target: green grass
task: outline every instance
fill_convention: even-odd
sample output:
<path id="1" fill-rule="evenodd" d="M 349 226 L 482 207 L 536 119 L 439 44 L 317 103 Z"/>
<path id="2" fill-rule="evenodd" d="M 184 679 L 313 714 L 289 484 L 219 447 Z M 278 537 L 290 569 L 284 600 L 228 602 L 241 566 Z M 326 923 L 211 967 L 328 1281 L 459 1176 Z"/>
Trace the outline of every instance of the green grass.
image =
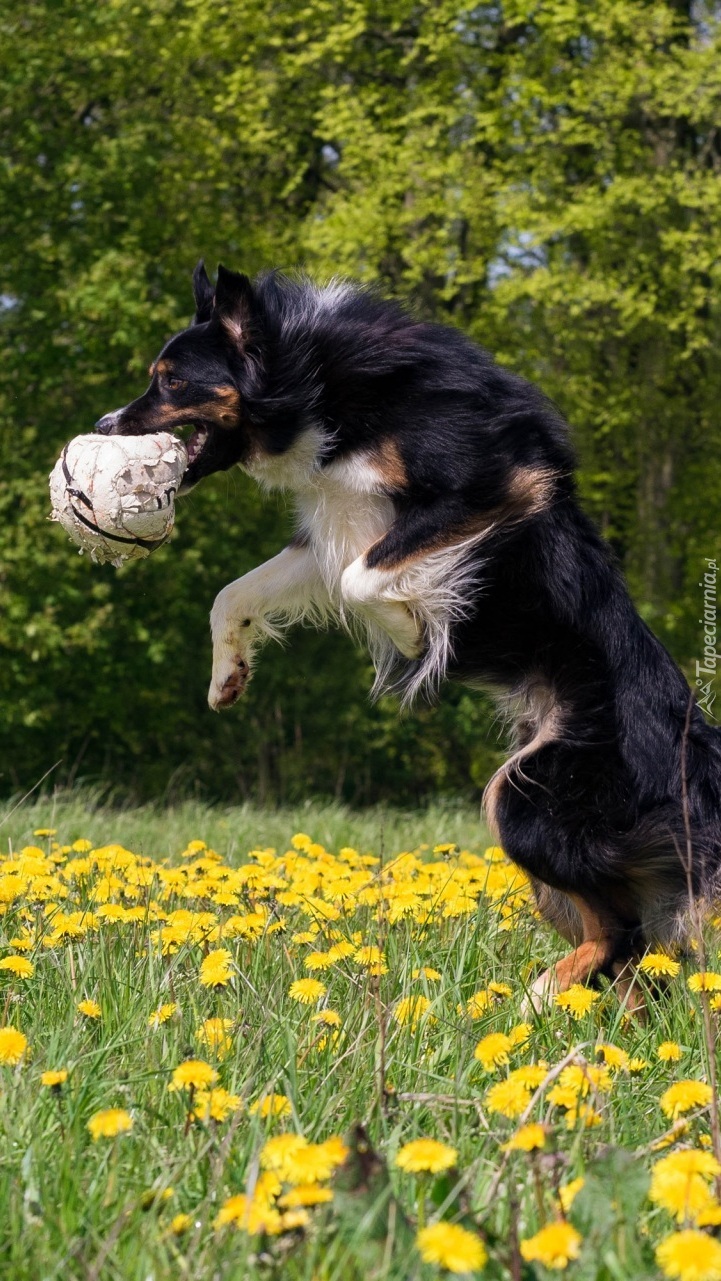
<path id="1" fill-rule="evenodd" d="M 472 1052 L 482 1036 L 518 1026 L 529 976 L 562 954 L 565 946 L 522 905 L 504 921 L 504 901 L 479 892 L 473 912 L 445 917 L 439 893 L 456 877 L 454 856 L 431 854 L 442 839 L 482 855 L 488 840 L 476 813 L 466 807 L 354 814 L 336 806 L 311 806 L 283 812 L 182 806 L 170 811 L 116 809 L 83 792 L 22 804 L 1 828 L 15 855 L 27 844 L 49 846 L 33 829 L 54 826 L 61 846 L 86 837 L 95 847 L 117 842 L 143 858 L 188 868 L 181 853 L 190 839 L 205 840 L 231 869 L 246 862 L 248 851 L 274 847 L 281 857 L 299 830 L 336 854 L 346 845 L 380 856 L 370 888 L 383 876 L 384 902 L 380 909 L 357 888 L 346 895 L 338 919 L 322 927 L 312 947 L 322 950 L 334 943 L 327 930 L 384 948 L 389 971 L 377 979 L 347 958 L 315 975 L 328 987 L 324 1002 L 342 1015 L 342 1037 L 321 1047 L 311 1008 L 290 999 L 290 984 L 304 976 L 309 945 L 292 941 L 294 933 L 308 928 L 324 886 L 294 880 L 298 903 L 276 901 L 290 877 L 255 888 L 240 887 L 236 905 L 219 903 L 200 863 L 193 884 L 199 896 L 185 897 L 180 881 L 165 898 L 158 875 L 145 887 L 116 852 L 84 875 L 81 852 L 69 852 L 55 882 L 33 865 L 18 897 L 9 892 L 0 935 L 3 956 L 20 930 L 32 938 L 33 977 L 24 981 L 0 970 L 3 1022 L 26 1035 L 30 1051 L 16 1067 L 0 1066 L 0 1275 L 16 1281 L 69 1278 L 282 1278 L 288 1281 L 362 1281 L 436 1278 L 448 1274 L 421 1260 L 414 1243 L 419 1220 L 445 1216 L 481 1236 L 489 1256 L 488 1278 L 545 1278 L 560 1275 L 521 1258 L 518 1245 L 559 1216 L 558 1188 L 581 1176 L 587 1181 L 569 1213 L 584 1243 L 564 1275 L 584 1281 L 631 1281 L 659 1276 L 653 1246 L 675 1229 L 672 1216 L 646 1198 L 655 1140 L 669 1129 L 658 1099 L 675 1079 L 709 1079 L 700 1006 L 679 976 L 651 1000 L 645 1021 L 627 1020 L 612 993 L 604 989 L 590 1012 L 578 1021 L 553 1005 L 532 1020 L 530 1039 L 493 1072 L 486 1074 Z M 314 1142 L 349 1133 L 361 1124 L 370 1143 L 362 1175 L 341 1171 L 333 1207 L 311 1210 L 307 1231 L 261 1236 L 212 1224 L 225 1199 L 255 1186 L 263 1142 L 279 1130 L 299 1131 Z M 565 1110 L 548 1102 L 550 1080 L 533 1107 L 532 1119 L 547 1122 L 548 1139 L 542 1152 L 504 1154 L 500 1148 L 518 1123 L 489 1108 L 488 1089 L 519 1065 L 544 1062 L 550 1073 L 572 1049 L 594 1064 L 596 1041 L 610 1042 L 649 1063 L 640 1073 L 613 1072 L 613 1088 L 594 1099 L 601 1121 L 595 1128 L 566 1124 Z M 286 917 L 286 931 L 265 930 L 257 940 L 189 940 L 163 956 L 153 920 L 101 924 L 80 937 L 48 945 L 54 908 L 98 912 L 107 894 L 111 903 L 213 912 L 219 922 L 264 905 L 272 910 L 266 925 Z M 175 1066 L 198 1054 L 216 1064 L 223 1086 L 243 1100 L 243 1108 L 221 1124 L 187 1122 L 187 1095 L 167 1090 Z M 434 889 L 421 914 L 389 922 L 393 880 L 387 864 L 403 849 L 435 862 Z M 393 1165 L 399 1146 L 418 1136 L 437 1138 L 457 1149 L 457 1169 L 448 1176 L 418 1180 Z M 92 1141 L 86 1125 L 96 1110 L 118 1106 L 132 1113 L 133 1130 L 118 1138 Z M 216 990 L 199 984 L 203 956 L 220 945 L 233 952 L 234 979 Z M 231 1048 L 221 1062 L 199 1046 L 195 1033 L 205 1018 L 231 1019 Z M 283 1121 L 264 1121 L 248 1107 L 270 1089 L 288 1096 L 292 1111 Z M 476 1021 L 457 1010 L 492 981 L 510 986 Z M 422 994 L 432 1003 L 416 1029 L 393 1018 L 398 1000 Z M 677 1142 L 698 1146 L 710 1132 L 708 1112 L 701 1108 Z M 71 1074 L 59 1093 L 40 1085 L 41 1071 L 63 1067 Z M 179 1013 L 153 1031 L 148 1015 L 163 1002 L 177 1002 Z M 664 1039 L 680 1043 L 682 1060 L 664 1064 L 655 1052 Z M 103 1018 L 92 1022 L 76 1012 L 82 998 L 98 1000 Z M 415 863 L 412 876 L 395 871 L 404 888 L 423 887 L 426 873 Z M 179 1211 L 191 1215 L 191 1229 L 176 1237 L 169 1225 Z M 419 965 L 441 971 L 440 983 L 411 977 Z M 718 937 L 711 933 L 709 969 L 716 964 Z M 340 867 L 321 856 L 312 867 Z"/>
<path id="2" fill-rule="evenodd" d="M 312 827 L 315 839 L 334 849 L 353 843 L 375 851 L 414 848 L 420 843 L 451 841 L 474 848 L 488 843 L 490 838 L 477 805 L 433 803 L 423 812 L 379 807 L 354 812 L 339 804 L 311 802 L 282 809 L 264 809 L 250 804 L 212 807 L 196 800 L 162 810 L 155 806 L 112 805 L 102 790 L 83 788 L 45 798 L 0 803 L 0 848 L 17 848 L 33 839 L 32 834 L 37 827 L 58 827 L 67 842 L 83 837 L 99 844 L 116 839 L 137 853 L 169 858 L 175 855 L 193 838 L 204 840 L 230 861 L 244 860 L 249 850 L 260 846 L 284 846 L 291 833 Z"/>

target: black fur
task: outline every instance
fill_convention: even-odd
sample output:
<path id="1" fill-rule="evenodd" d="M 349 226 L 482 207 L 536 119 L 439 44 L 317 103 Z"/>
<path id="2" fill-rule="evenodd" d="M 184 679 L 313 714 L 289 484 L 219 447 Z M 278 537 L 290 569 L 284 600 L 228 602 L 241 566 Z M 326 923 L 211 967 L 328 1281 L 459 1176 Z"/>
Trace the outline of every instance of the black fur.
<path id="1" fill-rule="evenodd" d="M 397 306 L 361 289 L 348 289 L 320 308 L 313 285 L 270 274 L 255 281 L 220 268 L 215 291 L 201 265 L 194 275 L 197 314 L 190 328 L 171 339 L 158 357 L 178 386 L 156 371 L 145 395 L 97 424 L 100 431 L 143 432 L 190 422 L 205 432 L 205 445 L 188 467 L 185 488 L 211 473 L 261 455 L 281 457 L 309 428 L 320 429 L 324 442 L 320 466 L 392 443 L 398 465 L 387 474 L 396 520 L 366 556 L 368 566 L 396 566 L 488 526 L 473 555 L 477 570 L 464 617 L 454 624 L 448 676 L 509 691 L 523 704 L 517 723 L 518 748 L 540 736 L 538 747 L 509 766 L 494 788 L 493 817 L 506 852 L 536 881 L 542 908 L 576 944 L 583 936 L 576 901 L 587 906 L 613 941 L 602 964 L 630 957 L 652 939 L 670 940 L 687 905 L 687 825 L 693 849 L 690 877 L 695 893 L 711 898 L 717 887 L 721 857 L 721 731 L 706 724 L 678 667 L 638 616 L 608 548 L 576 501 L 573 457 L 564 420 L 538 389 L 502 367 L 455 329 L 418 322 Z M 523 487 L 529 476 L 544 480 L 544 501 L 524 507 Z M 682 806 L 682 752 L 689 800 Z"/>

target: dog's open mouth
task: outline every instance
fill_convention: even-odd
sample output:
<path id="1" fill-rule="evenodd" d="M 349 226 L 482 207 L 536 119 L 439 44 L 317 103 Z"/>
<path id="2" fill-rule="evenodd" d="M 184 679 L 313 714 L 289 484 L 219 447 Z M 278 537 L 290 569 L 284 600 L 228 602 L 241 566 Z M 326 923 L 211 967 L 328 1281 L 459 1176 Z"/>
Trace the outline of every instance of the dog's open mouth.
<path id="1" fill-rule="evenodd" d="M 188 465 L 197 461 L 204 449 L 209 439 L 209 431 L 207 427 L 199 426 L 194 428 L 186 441 L 186 445 L 188 456 Z"/>

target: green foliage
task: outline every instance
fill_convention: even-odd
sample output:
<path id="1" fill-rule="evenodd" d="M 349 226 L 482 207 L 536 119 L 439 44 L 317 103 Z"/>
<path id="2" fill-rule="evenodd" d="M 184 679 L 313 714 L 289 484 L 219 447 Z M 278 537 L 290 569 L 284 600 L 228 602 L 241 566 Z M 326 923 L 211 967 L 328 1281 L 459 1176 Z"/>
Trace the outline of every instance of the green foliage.
<path id="1" fill-rule="evenodd" d="M 584 497 L 617 551 L 641 608 L 681 661 L 691 666 L 700 649 L 698 580 L 702 557 L 716 554 L 721 516 L 719 305 L 721 231 L 719 15 L 716 4 L 559 0 L 540 6 L 520 0 L 471 7 L 404 0 L 259 4 L 254 0 L 117 0 L 95 7 L 31 0 L 0 17 L 0 242 L 0 349 L 4 375 L 0 398 L 0 755 L 2 788 L 27 787 L 58 760 L 57 776 L 104 776 L 147 794 L 199 785 L 213 794 L 293 800 L 312 789 L 358 801 L 478 787 L 499 759 L 489 701 L 461 690 L 448 692 L 440 709 L 398 719 L 392 699 L 374 709 L 367 704 L 369 665 L 343 638 L 298 634 L 287 651 L 268 651 L 241 712 L 219 722 L 204 707 L 209 661 L 207 614 L 217 588 L 283 545 L 289 515 L 237 476 L 214 478 L 182 504 L 173 545 L 121 573 L 83 563 L 47 519 L 46 473 L 65 440 L 142 389 L 146 365 L 168 334 L 188 320 L 190 270 L 200 255 L 254 271 L 271 264 L 375 280 L 421 312 L 461 326 L 544 387 L 570 417 L 579 446 Z"/>

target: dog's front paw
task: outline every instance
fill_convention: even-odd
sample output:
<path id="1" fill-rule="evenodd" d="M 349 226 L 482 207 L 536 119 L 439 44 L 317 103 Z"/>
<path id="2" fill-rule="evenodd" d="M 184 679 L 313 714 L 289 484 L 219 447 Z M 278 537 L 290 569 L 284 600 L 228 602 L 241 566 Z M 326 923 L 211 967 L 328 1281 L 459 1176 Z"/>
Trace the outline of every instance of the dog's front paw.
<path id="1" fill-rule="evenodd" d="M 211 709 L 215 711 L 221 711 L 234 705 L 245 691 L 250 675 L 250 668 L 248 663 L 240 654 L 214 664 L 212 677 L 208 695 L 208 702 Z"/>

